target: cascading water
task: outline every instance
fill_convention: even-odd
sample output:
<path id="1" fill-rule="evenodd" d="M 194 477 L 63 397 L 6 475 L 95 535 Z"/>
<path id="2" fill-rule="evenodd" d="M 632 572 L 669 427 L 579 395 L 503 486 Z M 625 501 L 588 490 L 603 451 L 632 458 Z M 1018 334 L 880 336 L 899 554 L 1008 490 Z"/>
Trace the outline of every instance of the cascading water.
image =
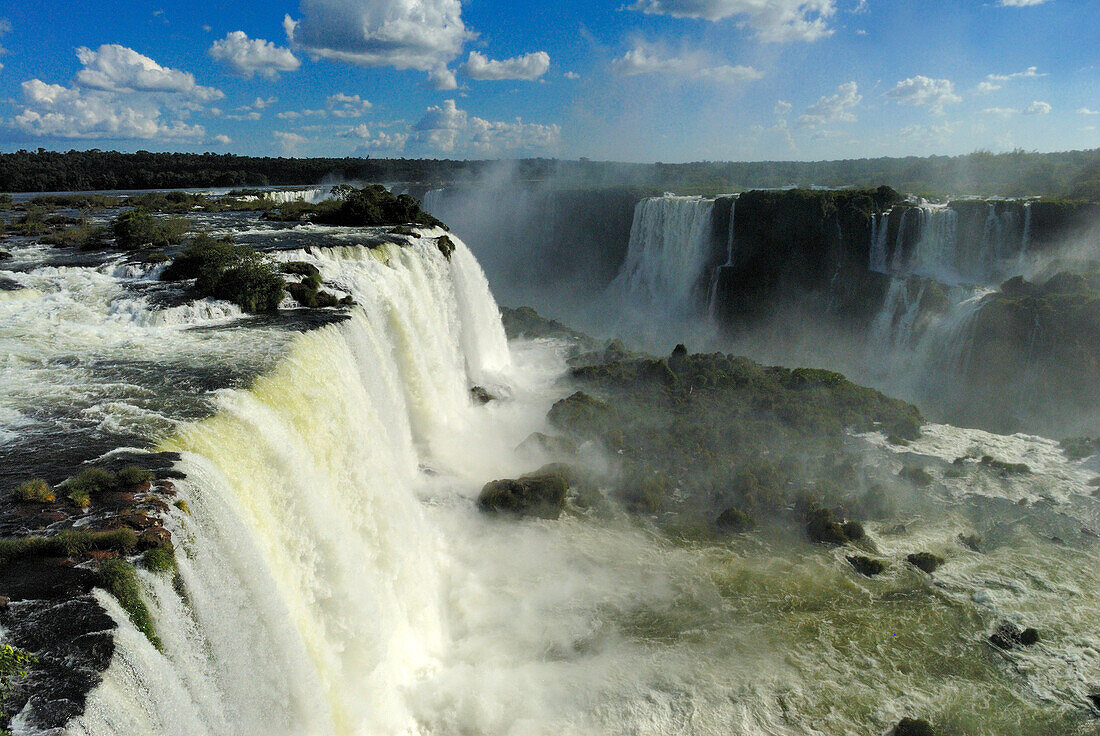
<path id="1" fill-rule="evenodd" d="M 637 205 L 626 259 L 618 275 L 607 289 L 606 297 L 617 309 L 625 321 L 653 327 L 656 321 L 673 321 L 679 324 L 696 321 L 704 314 L 706 297 L 700 293 L 706 265 L 713 254 L 715 237 L 713 218 L 714 200 L 700 197 L 666 196 L 644 200 Z"/>

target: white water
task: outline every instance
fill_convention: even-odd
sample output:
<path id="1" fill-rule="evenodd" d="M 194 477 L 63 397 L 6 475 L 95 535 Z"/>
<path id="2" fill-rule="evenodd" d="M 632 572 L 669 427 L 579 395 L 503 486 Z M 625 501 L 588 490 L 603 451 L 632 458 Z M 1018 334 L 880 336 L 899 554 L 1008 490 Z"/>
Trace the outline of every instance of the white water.
<path id="1" fill-rule="evenodd" d="M 1086 500 L 1085 479 L 1097 469 L 1065 463 L 1054 443 L 936 427 L 912 450 L 949 460 L 978 446 L 1006 460 L 1032 462 L 1041 475 L 1031 482 L 959 481 L 902 535 L 867 525 L 891 569 L 873 582 L 852 574 L 840 551 L 811 547 L 796 534 L 768 530 L 727 544 L 681 546 L 623 520 L 567 516 L 556 522 L 497 520 L 481 516 L 470 501 L 484 481 L 532 469 L 510 449 L 541 425 L 564 365 L 553 344 L 505 344 L 495 305 L 474 260 L 460 242 L 448 264 L 429 237 L 400 248 L 365 249 L 341 231 L 346 247 L 287 251 L 278 257 L 313 262 L 327 281 L 360 302 L 351 320 L 297 337 L 280 347 L 277 367 L 248 390 L 221 391 L 214 418 L 177 428 L 161 445 L 184 453 L 181 493 L 192 512 L 170 514 L 185 599 L 166 576 L 140 574 L 165 651 L 158 654 L 107 595 L 100 599 L 120 624 L 115 659 L 71 734 L 372 734 L 585 735 L 884 733 L 902 716 L 934 714 L 965 734 L 1086 734 L 1089 727 L 1051 728 L 1080 703 L 1099 658 L 1090 643 L 1098 610 L 1093 550 L 1062 550 L 1017 524 L 1008 543 L 986 556 L 959 551 L 952 539 L 975 523 L 961 506 L 973 487 L 995 500 Z M 119 351 L 129 360 L 162 360 L 187 345 L 206 362 L 229 361 L 261 344 L 249 330 L 188 331 L 125 305 L 128 283 L 142 274 L 113 268 L 33 271 L 16 277 L 37 291 L 9 303 L 0 334 L 31 367 L 88 350 Z M 1043 647 L 1007 663 L 989 654 L 981 641 L 994 622 L 1009 615 L 1043 628 Z M 903 554 L 927 547 L 952 558 L 933 581 L 905 566 Z M 475 408 L 466 389 L 481 376 L 499 377 L 513 399 Z M 35 376 L 39 400 L 48 386 L 81 380 L 54 365 L 57 374 Z M 900 467 L 900 447 L 866 461 Z M 24 367 L 14 361 L 1 378 L 15 381 Z"/>
<path id="2" fill-rule="evenodd" d="M 310 204 L 316 204 L 327 199 L 331 198 L 331 187 L 315 187 L 301 190 L 288 190 L 282 189 L 267 191 L 260 196 L 248 195 L 240 198 L 245 201 L 253 201 L 261 199 L 278 204 L 286 204 L 294 202 L 302 202 Z"/>
<path id="3" fill-rule="evenodd" d="M 617 328 L 627 330 L 643 337 L 643 341 L 663 350 L 670 325 L 680 332 L 696 333 L 709 330 L 706 320 L 708 285 L 703 282 L 705 267 L 712 256 L 715 239 L 713 216 L 714 200 L 700 197 L 666 196 L 642 200 L 636 207 L 627 254 L 619 273 L 608 287 L 604 297 Z"/>

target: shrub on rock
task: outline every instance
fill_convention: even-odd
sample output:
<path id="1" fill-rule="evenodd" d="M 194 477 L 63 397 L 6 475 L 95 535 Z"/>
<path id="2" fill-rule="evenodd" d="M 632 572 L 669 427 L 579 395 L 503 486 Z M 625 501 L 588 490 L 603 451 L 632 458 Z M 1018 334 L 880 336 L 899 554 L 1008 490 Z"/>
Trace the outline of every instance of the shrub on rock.
<path id="1" fill-rule="evenodd" d="M 544 519 L 558 519 L 564 506 L 568 483 L 566 475 L 559 466 L 550 465 L 530 474 L 522 476 L 518 479 L 493 480 L 484 486 L 478 498 L 478 507 L 485 513 L 505 513 L 521 516 L 531 516 Z"/>
<path id="2" fill-rule="evenodd" d="M 862 556 L 856 555 L 854 556 L 848 556 L 846 559 L 858 573 L 868 577 L 873 577 L 883 572 L 886 568 L 886 564 L 882 561 Z"/>
<path id="3" fill-rule="evenodd" d="M 929 552 L 910 553 L 906 558 L 909 563 L 915 567 L 929 574 L 934 573 L 937 568 L 944 563 L 944 559 Z"/>
<path id="4" fill-rule="evenodd" d="M 23 502 L 36 503 L 53 503 L 56 499 L 56 495 L 52 487 L 44 479 L 34 479 L 23 483 L 16 489 L 15 494 L 16 499 Z"/>

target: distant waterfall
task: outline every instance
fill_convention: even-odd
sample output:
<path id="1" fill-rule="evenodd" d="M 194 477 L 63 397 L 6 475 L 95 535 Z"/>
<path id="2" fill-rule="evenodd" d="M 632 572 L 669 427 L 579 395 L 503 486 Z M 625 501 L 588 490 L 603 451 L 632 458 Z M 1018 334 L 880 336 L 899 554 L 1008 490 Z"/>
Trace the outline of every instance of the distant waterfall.
<path id="1" fill-rule="evenodd" d="M 884 274 L 888 272 L 888 259 L 887 242 L 890 212 L 888 211 L 872 216 L 872 228 L 869 267 L 871 271 Z"/>
<path id="2" fill-rule="evenodd" d="M 626 260 L 619 274 L 607 289 L 625 310 L 656 316 L 690 317 L 699 314 L 701 307 L 698 290 L 704 269 L 713 252 L 715 237 L 713 221 L 714 200 L 697 197 L 666 196 L 643 200 L 636 208 Z"/>
<path id="3" fill-rule="evenodd" d="M 143 573 L 143 583 L 164 649 L 161 655 L 133 627 L 110 596 L 100 598 L 119 622 L 115 659 L 70 734 L 293 734 L 413 733 L 419 723 L 406 688 L 445 651 L 444 599 L 439 579 L 446 566 L 439 537 L 414 489 L 424 483 L 423 463 L 460 475 L 490 472 L 479 466 L 487 436 L 477 431 L 478 449 L 455 439 L 469 434 L 475 416 L 467 388 L 473 372 L 507 371 L 510 359 L 500 319 L 480 269 L 459 240 L 449 262 L 428 237 L 404 247 L 309 249 L 282 255 L 316 264 L 325 279 L 352 293 L 359 304 L 348 321 L 302 335 L 276 370 L 248 390 L 223 391 L 216 416 L 183 428 L 160 448 L 180 452 L 187 479 L 178 484 L 191 512 L 173 514 L 167 520 L 176 541 L 181 587 L 169 577 Z"/>

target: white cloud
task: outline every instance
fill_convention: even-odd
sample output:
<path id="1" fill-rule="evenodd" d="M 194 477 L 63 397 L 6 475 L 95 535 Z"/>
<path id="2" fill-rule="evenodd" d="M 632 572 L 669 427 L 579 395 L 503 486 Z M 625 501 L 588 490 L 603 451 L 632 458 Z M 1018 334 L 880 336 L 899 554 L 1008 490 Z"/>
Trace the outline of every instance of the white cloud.
<path id="1" fill-rule="evenodd" d="M 885 96 L 895 99 L 901 104 L 929 107 L 934 114 L 943 114 L 945 105 L 961 102 L 961 97 L 955 94 L 953 83 L 945 79 L 934 79 L 921 75 L 899 81 L 895 88 L 885 93 Z"/>
<path id="2" fill-rule="evenodd" d="M 572 80 L 576 80 L 580 78 L 580 76 L 578 73 L 571 71 L 567 71 L 562 75 L 567 79 Z"/>
<path id="3" fill-rule="evenodd" d="M 550 56 L 545 52 L 541 51 L 499 61 L 491 59 L 476 51 L 472 51 L 466 62 L 459 67 L 459 72 L 465 76 L 480 81 L 513 80 L 534 81 L 548 72 L 550 67 Z"/>
<path id="4" fill-rule="evenodd" d="M 1036 78 L 1048 76 L 1046 73 L 1039 73 L 1036 66 L 1032 66 L 1021 72 L 1012 73 L 1003 75 L 991 74 L 987 75 L 987 80 L 994 82 L 1004 82 L 1019 78 Z"/>
<path id="5" fill-rule="evenodd" d="M 468 151 L 474 151 L 481 155 L 512 151 L 544 150 L 557 148 L 562 140 L 560 126 L 524 123 L 518 118 L 513 122 L 496 122 L 470 116 L 465 111 L 458 108 L 454 100 L 446 100 L 439 106 L 429 107 L 422 118 L 412 128 L 412 141 L 422 149 L 445 154 Z"/>
<path id="6" fill-rule="evenodd" d="M 774 114 L 778 117 L 783 117 L 789 114 L 793 108 L 793 105 L 789 102 L 782 100 L 777 100 L 774 109 Z"/>
<path id="7" fill-rule="evenodd" d="M 1100 115 L 1100 110 L 1093 110 L 1086 107 L 1082 107 L 1078 109 L 1077 108 L 1076 113 L 1082 115 L 1086 115 L 1090 116 L 1095 115 Z"/>
<path id="8" fill-rule="evenodd" d="M 900 137 L 928 143 L 937 143 L 941 144 L 947 141 L 961 125 L 959 121 L 953 123 L 947 122 L 940 124 L 906 126 L 898 132 Z"/>
<path id="9" fill-rule="evenodd" d="M 763 76 L 761 72 L 749 66 L 740 66 L 722 65 L 710 66 L 700 54 L 686 54 L 678 56 L 665 55 L 661 51 L 642 43 L 638 43 L 622 57 L 612 62 L 612 71 L 622 76 L 632 76 L 646 74 L 664 74 L 727 84 L 749 80 L 759 79 Z"/>
<path id="10" fill-rule="evenodd" d="M 342 93 L 337 93 L 327 97 L 326 104 L 334 117 L 345 118 L 360 117 L 368 111 L 372 106 L 370 102 L 361 98 L 358 94 L 353 95 L 349 95 Z"/>
<path id="11" fill-rule="evenodd" d="M 1002 85 L 987 81 L 983 81 L 977 86 L 976 91 L 980 94 L 988 94 L 993 92 L 1002 88 Z"/>
<path id="12" fill-rule="evenodd" d="M 836 13 L 836 0 L 637 0 L 630 8 L 649 14 L 666 15 L 682 18 L 692 18 L 716 21 L 732 17 L 740 18 L 742 24 L 752 28 L 761 40 L 772 42 L 815 41 L 832 33 L 827 21 Z"/>
<path id="13" fill-rule="evenodd" d="M 257 96 L 254 101 L 249 105 L 241 106 L 235 109 L 234 113 L 226 116 L 229 119 L 241 121 L 244 120 L 259 120 L 262 116 L 262 111 L 279 101 L 277 97 L 272 97 L 265 99 Z M 220 114 L 220 109 L 217 114 Z"/>
<path id="14" fill-rule="evenodd" d="M 378 131 L 372 135 L 371 131 L 364 123 L 339 134 L 341 137 L 350 138 L 360 142 L 353 153 L 360 154 L 375 150 L 399 151 L 404 149 L 409 139 L 409 133 L 399 133 L 389 134 L 383 131 Z"/>
<path id="15" fill-rule="evenodd" d="M 212 140 L 212 142 L 222 145 L 228 145 L 233 141 L 229 136 L 222 134 L 215 136 Z"/>
<path id="16" fill-rule="evenodd" d="M 33 79 L 22 83 L 22 89 L 26 106 L 13 120 L 17 128 L 32 135 L 68 138 L 199 140 L 205 136 L 205 129 L 199 125 L 188 125 L 180 120 L 165 121 L 161 106 L 148 96 L 130 95 L 123 99 L 111 92 L 76 87 L 70 88 Z"/>
<path id="17" fill-rule="evenodd" d="M 285 152 L 292 152 L 308 140 L 304 137 L 294 132 L 279 131 L 275 131 L 271 134 L 279 141 L 281 146 Z"/>
<path id="18" fill-rule="evenodd" d="M 1048 103 L 1040 101 L 1033 101 L 1027 108 L 1021 109 L 1006 107 L 994 107 L 986 108 L 981 111 L 984 114 L 1001 116 L 1006 118 L 1016 115 L 1044 115 L 1048 114 L 1053 110 L 1052 106 Z"/>
<path id="19" fill-rule="evenodd" d="M 75 84 L 69 87 L 33 79 L 22 83 L 24 106 L 12 121 L 17 128 L 31 135 L 86 139 L 149 139 L 198 141 L 206 137 L 203 126 L 184 122 L 187 116 L 206 102 L 224 97 L 219 90 L 197 85 L 192 74 L 167 68 L 130 49 L 115 45 L 105 45 L 95 51 L 79 48 L 76 53 L 84 66 L 76 75 Z"/>
<path id="20" fill-rule="evenodd" d="M 430 88 L 443 91 L 454 90 L 458 88 L 457 80 L 453 71 L 449 69 L 446 65 L 441 64 L 429 71 L 426 85 Z"/>
<path id="21" fill-rule="evenodd" d="M 314 57 L 346 62 L 369 67 L 382 66 L 432 72 L 431 83 L 445 89 L 452 80 L 440 70 L 459 55 L 465 42 L 474 37 L 461 20 L 461 0 L 300 0 L 301 19 L 284 18 L 284 27 L 292 44 Z"/>
<path id="22" fill-rule="evenodd" d="M 235 73 L 244 77 L 251 77 L 258 73 L 268 78 L 277 78 L 279 72 L 292 72 L 300 68 L 300 62 L 289 49 L 277 46 L 272 42 L 261 39 L 251 39 L 242 31 L 235 31 L 227 34 L 225 38 L 214 42 L 208 51 L 210 57 L 226 65 Z"/>
<path id="23" fill-rule="evenodd" d="M 1003 7 L 1028 7 L 1040 5 L 1048 1 L 1046 0 L 999 0 L 999 5 Z"/>
<path id="24" fill-rule="evenodd" d="M 183 95 L 202 102 L 207 102 L 225 97 L 223 93 L 218 90 L 196 84 L 194 76 L 189 73 L 161 66 L 152 59 L 124 46 L 113 44 L 107 44 L 94 51 L 86 47 L 77 48 L 77 55 L 84 67 L 76 75 L 77 84 L 84 87 L 115 92 L 163 92 Z"/>
<path id="25" fill-rule="evenodd" d="M 837 122 L 853 122 L 857 119 L 853 112 L 863 98 L 858 92 L 858 84 L 853 81 L 838 86 L 836 94 L 821 97 L 817 102 L 812 105 L 798 118 L 796 127 L 803 128 L 817 128 Z"/>

